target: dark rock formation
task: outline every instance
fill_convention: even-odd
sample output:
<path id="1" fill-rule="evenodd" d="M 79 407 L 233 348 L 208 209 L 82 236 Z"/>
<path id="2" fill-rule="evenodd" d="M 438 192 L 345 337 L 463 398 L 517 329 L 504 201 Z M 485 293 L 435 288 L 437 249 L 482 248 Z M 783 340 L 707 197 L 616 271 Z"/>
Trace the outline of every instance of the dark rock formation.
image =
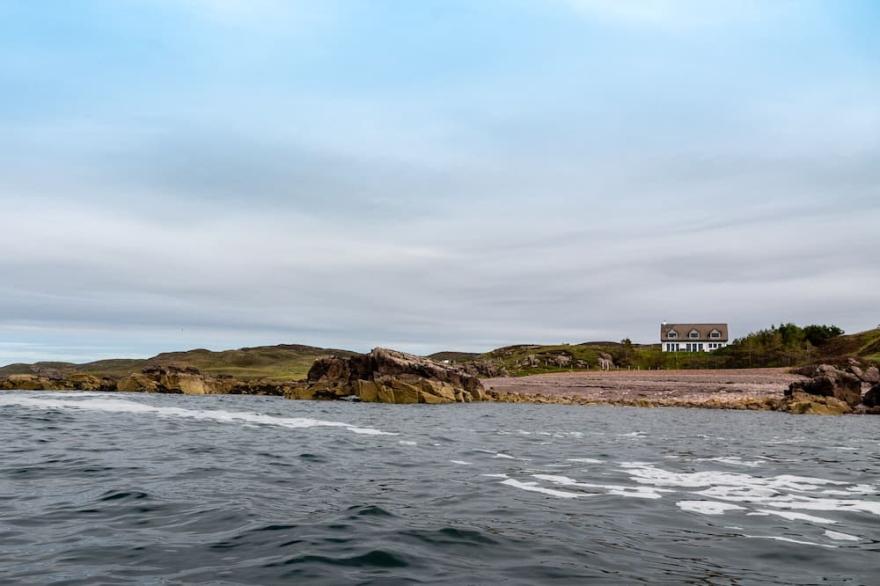
<path id="1" fill-rule="evenodd" d="M 147 392 L 194 395 L 214 394 L 222 391 L 218 389 L 217 380 L 213 377 L 202 375 L 199 370 L 191 367 L 163 366 L 151 366 L 143 369 L 141 373 L 134 373 L 118 382 L 117 389 L 122 392 Z"/>
<path id="2" fill-rule="evenodd" d="M 830 365 L 821 365 L 813 369 L 810 380 L 793 382 L 785 392 L 784 408 L 788 411 L 800 413 L 848 413 L 861 402 L 861 390 L 862 382 L 860 378 L 851 372 L 847 372 Z"/>
<path id="3" fill-rule="evenodd" d="M 356 398 L 365 402 L 402 403 L 446 403 L 480 401 L 486 399 L 486 394 L 478 378 L 461 368 L 392 350 L 377 348 L 369 353 L 346 358 L 330 357 L 317 360 L 309 371 L 307 383 L 303 388 L 295 388 L 285 394 L 288 399 L 331 399 Z"/>
<path id="4" fill-rule="evenodd" d="M 876 384 L 865 394 L 862 400 L 863 403 L 866 407 L 874 409 L 880 408 L 880 384 Z"/>
<path id="5" fill-rule="evenodd" d="M 240 380 L 227 375 L 215 376 L 203 374 L 197 368 L 170 366 L 152 366 L 143 369 L 141 373 L 134 373 L 119 381 L 115 390 L 123 392 L 146 392 L 197 395 L 218 394 L 263 395 L 281 396 L 297 387 L 299 383 L 271 381 L 259 379 L 253 380 Z"/>
<path id="6" fill-rule="evenodd" d="M 489 360 L 473 360 L 475 361 L 466 362 L 460 365 L 468 374 L 483 378 L 492 378 L 509 376 L 508 370 L 500 363 Z"/>
<path id="7" fill-rule="evenodd" d="M 0 379 L 0 390 L 71 390 L 94 391 L 116 391 L 116 381 L 105 377 L 100 378 L 95 376 L 83 373 L 70 373 L 65 375 L 46 376 L 39 374 L 16 374 Z"/>
<path id="8" fill-rule="evenodd" d="M 585 369 L 591 366 L 587 361 L 576 358 L 569 352 L 565 351 L 536 354 L 530 354 L 518 361 L 515 365 L 515 367 L 522 370 L 537 369 L 568 368 Z M 604 353 L 600 353 L 596 366 L 603 368 L 603 361 L 607 359 L 609 367 L 613 366 L 613 362 L 610 355 Z M 503 374 L 489 376 L 508 376 Z"/>
<path id="9" fill-rule="evenodd" d="M 871 366 L 864 370 L 864 372 L 860 378 L 863 382 L 874 385 L 880 384 L 880 369 L 875 366 Z"/>
<path id="10" fill-rule="evenodd" d="M 0 381 L 0 389 L 9 390 L 15 389 L 18 390 L 46 390 L 60 387 L 53 387 L 53 381 L 45 377 L 34 374 L 14 374 L 8 376 Z"/>

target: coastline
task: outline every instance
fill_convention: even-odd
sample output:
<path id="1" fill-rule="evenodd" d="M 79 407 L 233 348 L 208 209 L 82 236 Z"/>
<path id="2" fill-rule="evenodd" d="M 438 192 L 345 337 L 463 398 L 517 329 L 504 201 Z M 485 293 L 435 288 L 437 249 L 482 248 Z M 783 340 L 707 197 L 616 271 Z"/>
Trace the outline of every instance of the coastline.
<path id="1" fill-rule="evenodd" d="M 606 371 L 590 370 L 540 374 L 517 377 L 481 378 L 484 389 L 482 402 L 581 405 L 611 405 L 641 407 L 681 407 L 715 409 L 776 410 L 781 406 L 785 389 L 790 383 L 807 379 L 782 368 L 701 370 L 612 370 Z M 319 395 L 297 393 L 305 388 L 306 382 L 235 381 L 227 378 L 222 385 L 205 384 L 204 375 L 189 373 L 175 373 L 174 382 L 163 372 L 165 386 L 148 385 L 145 376 L 140 386 L 117 384 L 91 377 L 49 379 L 25 375 L 11 378 L 32 383 L 16 388 L 0 384 L 1 390 L 136 392 L 199 395 L 249 394 L 275 396 L 306 400 L 326 400 Z"/>
<path id="2" fill-rule="evenodd" d="M 521 377 L 499 377 L 483 379 L 483 384 L 495 399 L 504 402 L 526 402 L 583 405 L 613 405 L 647 407 L 682 407 L 720 409 L 775 410 L 781 407 L 785 390 L 793 382 L 807 380 L 804 376 L 792 373 L 786 367 L 718 370 L 636 370 L 580 371 L 540 374 Z"/>

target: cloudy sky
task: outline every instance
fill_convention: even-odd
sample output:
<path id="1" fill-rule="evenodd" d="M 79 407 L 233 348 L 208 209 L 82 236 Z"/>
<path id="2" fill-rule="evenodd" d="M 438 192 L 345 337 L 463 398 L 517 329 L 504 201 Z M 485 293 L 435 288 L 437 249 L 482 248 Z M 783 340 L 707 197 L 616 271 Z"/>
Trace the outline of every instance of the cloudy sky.
<path id="1" fill-rule="evenodd" d="M 735 336 L 780 321 L 837 323 L 851 332 L 880 324 L 880 8 L 875 1 L 539 0 L 116 0 L 65 2 L 5 0 L 0 13 L 0 364 L 41 359 L 86 360 L 198 347 L 217 349 L 284 342 L 362 349 L 383 345 L 421 353 L 444 349 L 481 350 L 512 343 L 621 339 L 654 342 L 660 321 L 728 321 Z"/>

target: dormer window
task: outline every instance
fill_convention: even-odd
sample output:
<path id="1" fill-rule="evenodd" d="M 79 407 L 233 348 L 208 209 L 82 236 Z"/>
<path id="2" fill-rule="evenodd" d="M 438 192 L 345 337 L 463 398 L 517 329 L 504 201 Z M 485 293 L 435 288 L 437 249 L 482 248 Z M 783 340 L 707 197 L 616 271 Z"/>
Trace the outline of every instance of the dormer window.
<path id="1" fill-rule="evenodd" d="M 677 332 L 673 330 L 672 330 L 668 332 L 667 337 L 671 339 L 676 338 L 677 338 Z"/>
<path id="2" fill-rule="evenodd" d="M 720 339 L 721 335 L 720 331 L 714 330 L 710 333 L 710 338 L 716 339 Z"/>
<path id="3" fill-rule="evenodd" d="M 688 335 L 690 339 L 699 339 L 700 335 L 698 331 L 696 330 L 691 330 Z"/>

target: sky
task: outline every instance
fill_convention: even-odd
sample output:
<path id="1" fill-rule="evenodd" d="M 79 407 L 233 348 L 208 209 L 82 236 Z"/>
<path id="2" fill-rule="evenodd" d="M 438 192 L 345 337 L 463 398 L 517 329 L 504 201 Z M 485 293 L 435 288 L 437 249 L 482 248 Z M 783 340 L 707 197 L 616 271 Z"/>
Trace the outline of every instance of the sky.
<path id="1" fill-rule="evenodd" d="M 39 360 L 84 361 L 202 347 L 212 350 L 288 342 L 366 351 L 380 345 L 423 354 L 446 349 L 481 351 L 508 344 L 610 340 L 657 341 L 660 321 L 729 322 L 734 337 L 778 322 L 833 323 L 853 332 L 877 326 L 880 316 L 880 4 L 871 0 L 627 0 L 84 0 L 76 2 L 4 0 L 0 10 L 0 364 Z"/>

